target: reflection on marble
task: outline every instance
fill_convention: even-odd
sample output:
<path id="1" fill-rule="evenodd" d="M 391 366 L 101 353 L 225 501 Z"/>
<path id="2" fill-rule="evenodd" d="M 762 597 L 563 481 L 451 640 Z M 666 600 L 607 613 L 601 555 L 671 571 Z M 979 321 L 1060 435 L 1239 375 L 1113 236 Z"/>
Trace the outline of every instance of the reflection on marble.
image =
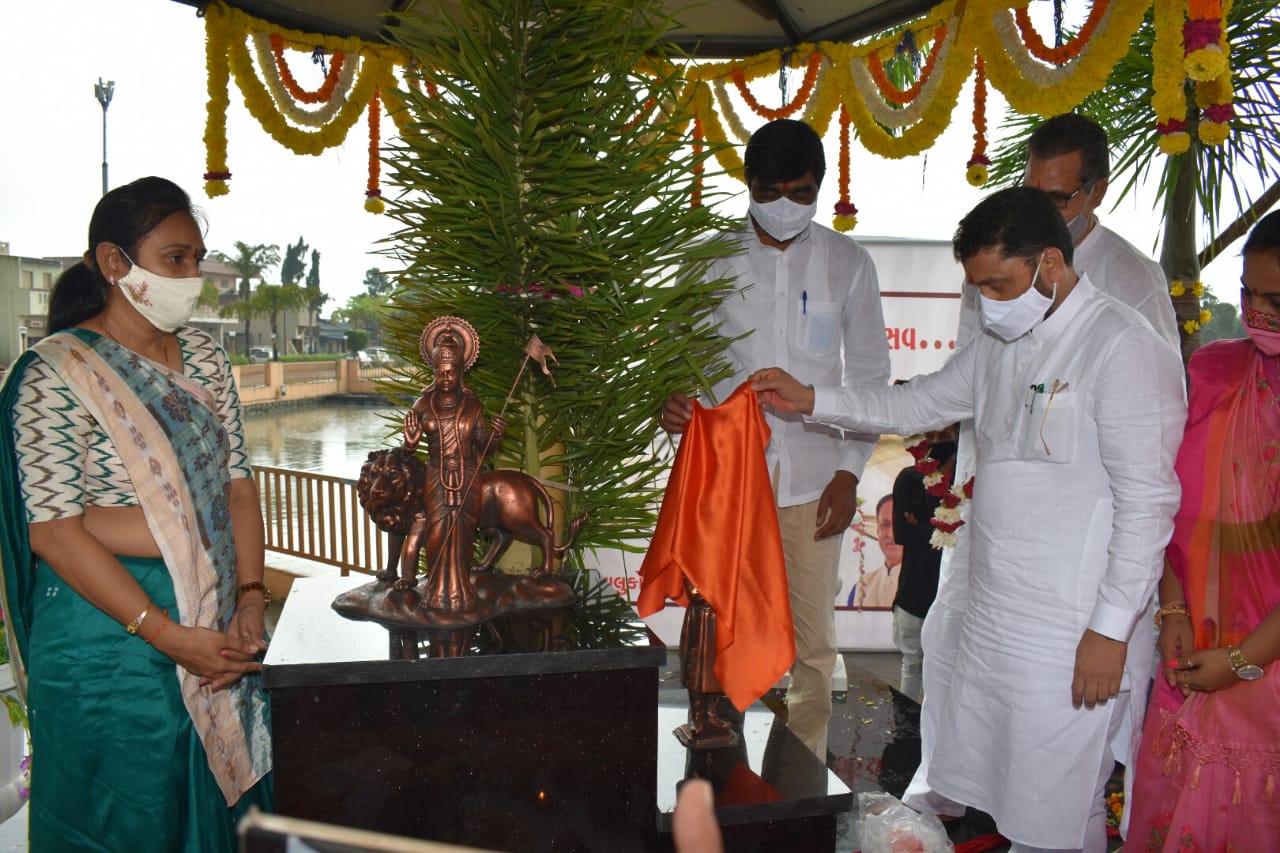
<path id="1" fill-rule="evenodd" d="M 741 737 L 738 745 L 709 750 L 687 751 L 670 732 L 687 718 L 688 706 L 678 694 L 664 691 L 658 712 L 658 826 L 663 833 L 669 833 L 678 787 L 688 777 L 706 778 L 713 783 L 716 816 L 728 851 L 806 852 L 835 850 L 837 816 L 850 811 L 853 796 L 847 787 L 786 728 L 784 721 L 759 702 L 740 715 L 725 701 L 722 712 L 733 719 Z M 664 849 L 669 849 L 670 837 L 663 835 Z"/>

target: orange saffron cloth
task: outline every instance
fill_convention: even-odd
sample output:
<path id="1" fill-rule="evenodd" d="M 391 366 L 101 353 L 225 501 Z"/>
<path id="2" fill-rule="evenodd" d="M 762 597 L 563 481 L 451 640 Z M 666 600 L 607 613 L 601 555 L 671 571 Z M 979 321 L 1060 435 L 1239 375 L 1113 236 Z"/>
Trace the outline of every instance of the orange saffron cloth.
<path id="1" fill-rule="evenodd" d="M 689 602 L 683 581 L 686 576 L 716 613 L 714 672 L 727 697 L 743 711 L 775 684 L 794 662 L 794 637 L 785 565 L 774 496 L 764 453 L 771 433 L 760 410 L 756 393 L 744 382 L 720 407 L 706 408 L 694 401 L 693 413 L 679 445 L 653 537 L 639 573 L 641 581 L 637 610 L 642 618 L 662 609 L 668 599 L 686 607 Z"/>

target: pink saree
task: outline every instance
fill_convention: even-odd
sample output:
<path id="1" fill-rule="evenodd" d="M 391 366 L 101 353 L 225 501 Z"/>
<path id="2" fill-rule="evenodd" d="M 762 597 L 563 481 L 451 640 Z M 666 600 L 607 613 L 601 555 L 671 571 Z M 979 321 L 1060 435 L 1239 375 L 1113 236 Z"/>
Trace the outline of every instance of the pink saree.
<path id="1" fill-rule="evenodd" d="M 1194 626 L 1196 650 L 1240 643 L 1280 602 L 1280 383 L 1276 359 L 1262 356 L 1249 339 L 1214 342 L 1198 350 L 1191 360 L 1188 424 L 1176 464 L 1183 493 L 1167 558 L 1184 589 Z M 1275 792 L 1280 771 L 1280 665 L 1267 665 L 1263 678 L 1186 698 L 1157 676 L 1146 719 L 1136 770 L 1126 851 L 1264 851 L 1280 849 L 1280 799 Z"/>

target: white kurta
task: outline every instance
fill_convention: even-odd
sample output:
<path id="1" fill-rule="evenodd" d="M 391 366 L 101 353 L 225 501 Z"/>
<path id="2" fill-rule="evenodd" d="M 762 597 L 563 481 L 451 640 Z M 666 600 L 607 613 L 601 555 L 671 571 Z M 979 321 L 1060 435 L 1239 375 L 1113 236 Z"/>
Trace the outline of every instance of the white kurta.
<path id="1" fill-rule="evenodd" d="M 1180 335 L 1164 272 L 1158 264 L 1113 231 L 1095 220 L 1094 226 L 1074 250 L 1073 267 L 1101 291 L 1138 311 L 1162 339 L 1180 352 Z M 953 549 L 948 549 L 941 564 L 939 590 L 921 638 L 926 652 L 925 688 L 943 696 L 951 680 L 957 629 L 967 604 L 969 546 L 967 532 L 962 530 Z M 1115 759 L 1128 767 L 1136 750 L 1146 706 L 1147 684 L 1155 674 L 1154 631 L 1150 620 L 1139 621 L 1129 649 L 1134 679 L 1127 679 L 1115 703 L 1127 716 L 1112 743 Z M 957 342 L 962 346 L 982 333 L 976 289 L 964 287 L 962 295 Z M 918 773 L 903 798 L 914 807 L 951 813 L 955 811 L 929 793 L 925 773 Z M 974 472 L 972 422 L 962 423 L 956 471 L 962 481 Z M 927 769 L 935 724 L 927 707 L 922 714 L 922 765 Z M 1126 775 L 1126 800 L 1131 792 L 1132 773 Z"/>
<path id="2" fill-rule="evenodd" d="M 707 277 L 732 279 L 734 290 L 716 309 L 711 320 L 720 324 L 721 335 L 733 339 L 726 354 L 735 373 L 712 389 L 718 400 L 723 400 L 755 370 L 766 363 L 781 366 L 808 384 L 888 383 L 890 364 L 876 271 L 869 253 L 852 239 L 814 222 L 785 251 L 764 245 L 749 225 L 735 234 L 741 251 L 712 263 Z M 847 470 L 859 478 L 879 436 L 846 434 L 840 430 L 804 421 L 800 416 L 765 413 L 772 437 L 766 455 L 770 470 L 778 471 L 777 494 L 779 506 L 793 506 L 817 500 L 837 470 Z"/>
<path id="3" fill-rule="evenodd" d="M 1091 709 L 1071 707 L 1075 650 L 1085 629 L 1128 642 L 1158 580 L 1180 494 L 1172 466 L 1186 416 L 1180 358 L 1134 310 L 1097 291 L 1084 276 L 1058 309 L 1029 334 L 1009 344 L 982 333 L 938 371 L 901 387 L 818 388 L 813 419 L 856 429 L 916 433 L 972 417 L 975 427 L 976 488 L 968 516 L 970 547 L 968 600 L 961 621 L 951 688 L 934 712 L 937 727 L 927 780 L 933 791 L 991 814 L 1005 837 L 1038 847 L 1080 848 L 1100 770 L 1110 755 L 1106 743 L 1114 702 Z"/>

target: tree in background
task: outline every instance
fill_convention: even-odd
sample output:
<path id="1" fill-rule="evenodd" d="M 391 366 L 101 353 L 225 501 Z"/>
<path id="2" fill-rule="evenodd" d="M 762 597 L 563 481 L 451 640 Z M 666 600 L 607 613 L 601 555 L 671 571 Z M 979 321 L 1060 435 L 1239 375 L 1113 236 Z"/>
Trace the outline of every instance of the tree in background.
<path id="1" fill-rule="evenodd" d="M 369 333 L 375 339 L 380 339 L 382 322 L 389 312 L 389 299 L 385 296 L 372 296 L 368 294 L 357 294 L 349 298 L 345 307 L 335 310 L 331 316 L 335 322 L 348 323 Z"/>
<path id="2" fill-rule="evenodd" d="M 1201 300 L 1201 306 L 1210 312 L 1211 318 L 1209 322 L 1203 325 L 1199 331 L 1201 344 L 1216 340 L 1242 338 L 1246 336 L 1240 317 L 1239 311 L 1235 304 L 1219 300 L 1212 292 L 1206 291 Z"/>
<path id="3" fill-rule="evenodd" d="M 246 303 L 250 300 L 252 292 L 252 279 L 257 278 L 260 284 L 264 282 L 266 273 L 276 266 L 280 261 L 278 246 L 273 244 L 249 244 L 236 240 L 234 256 L 215 251 L 210 256 L 236 270 L 240 277 L 238 289 L 238 302 Z M 245 324 L 243 339 L 244 343 L 244 355 L 248 353 L 251 315 L 246 311 L 227 306 L 223 311 L 223 316 L 242 316 Z"/>
<path id="4" fill-rule="evenodd" d="M 366 271 L 364 279 L 364 284 L 367 294 L 371 296 L 389 296 L 394 286 L 393 283 L 389 277 L 376 268 L 371 268 Z"/>
<path id="5" fill-rule="evenodd" d="M 722 340 L 706 320 L 725 282 L 702 282 L 708 260 L 731 251 L 723 239 L 705 236 L 727 223 L 694 203 L 711 149 L 686 145 L 691 114 L 677 96 L 681 82 L 667 34 L 673 26 L 660 0 L 472 0 L 449 12 L 431 10 L 398 19 L 388 32 L 428 85 L 403 91 L 413 130 L 387 151 L 385 183 L 403 190 L 386 196 L 388 214 L 399 224 L 386 255 L 410 263 L 395 279 L 395 313 L 385 320 L 391 350 L 417 369 L 386 384 L 393 398 L 407 406 L 428 381 L 417 343 L 426 324 L 442 315 L 458 315 L 475 325 L 481 340 L 479 360 L 466 378 L 491 414 L 501 412 L 534 333 L 555 352 L 554 384 L 533 364 L 523 374 L 505 415 L 510 425 L 497 464 L 566 482 L 564 518 L 590 512 L 569 559 L 572 566 L 585 548 L 635 548 L 634 539 L 651 534 L 664 459 L 656 438 L 656 416 L 666 392 L 707 386 L 726 375 Z"/>
<path id="6" fill-rule="evenodd" d="M 285 255 L 280 268 L 280 274 L 281 282 L 286 285 L 294 285 L 303 279 L 306 269 L 306 263 L 304 259 L 309 247 L 301 235 L 296 244 L 287 245 Z"/>
<path id="7" fill-rule="evenodd" d="M 197 306 L 209 308 L 217 308 L 219 304 L 221 291 L 213 281 L 205 280 L 202 286 L 201 293 L 197 301 Z"/>
<path id="8" fill-rule="evenodd" d="M 278 343 L 279 319 L 281 313 L 300 310 L 308 303 L 308 290 L 297 285 L 276 285 L 260 284 L 249 300 L 237 302 L 227 306 L 224 311 L 229 314 L 245 319 L 247 330 L 250 320 L 254 317 L 268 317 L 270 322 L 272 353 L 272 360 L 279 361 Z"/>
<path id="9" fill-rule="evenodd" d="M 368 345 L 370 337 L 369 332 L 363 329 L 354 328 L 346 331 L 345 336 L 347 351 L 353 355 L 364 349 Z"/>
<path id="10" fill-rule="evenodd" d="M 319 332 L 319 314 L 324 304 L 330 300 L 330 296 L 320 291 L 320 254 L 318 250 L 312 250 L 311 260 L 306 279 L 307 305 L 313 338 L 310 350 L 314 353 L 320 351 Z"/>

